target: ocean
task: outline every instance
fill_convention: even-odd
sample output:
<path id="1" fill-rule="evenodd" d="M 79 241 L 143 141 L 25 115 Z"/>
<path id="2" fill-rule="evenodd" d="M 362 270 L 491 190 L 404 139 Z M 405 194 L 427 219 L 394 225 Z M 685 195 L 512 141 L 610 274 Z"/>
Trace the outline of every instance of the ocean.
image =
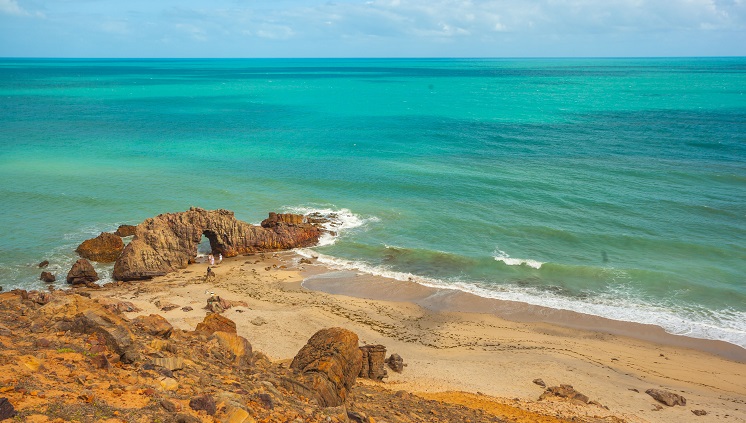
<path id="1" fill-rule="evenodd" d="M 669 58 L 661 59 L 351 59 L 118 60 L 0 59 L 0 196 L 5 207 L 0 217 L 0 287 L 42 289 L 37 262 L 47 259 L 61 286 L 80 242 L 124 223 L 135 224 L 158 213 L 183 211 L 193 206 L 231 209 L 240 219 L 258 224 L 269 211 L 333 213 L 337 237 L 328 237 L 311 253 L 330 266 L 467 291 L 483 296 L 577 311 L 624 321 L 657 324 L 673 334 L 726 341 L 746 348 L 746 58 Z M 106 281 L 113 266 L 96 265 Z"/>

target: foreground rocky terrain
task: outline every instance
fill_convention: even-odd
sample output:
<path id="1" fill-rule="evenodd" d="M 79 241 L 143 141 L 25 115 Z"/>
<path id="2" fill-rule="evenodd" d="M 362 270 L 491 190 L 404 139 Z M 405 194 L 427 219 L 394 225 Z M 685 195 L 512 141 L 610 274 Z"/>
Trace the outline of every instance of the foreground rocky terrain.
<path id="1" fill-rule="evenodd" d="M 506 419 L 484 409 L 477 395 L 470 400 L 473 407 L 426 399 L 403 391 L 392 392 L 375 382 L 355 383 L 363 365 L 363 356 L 355 333 L 339 328 L 324 329 L 315 334 L 291 362 L 272 362 L 261 352 L 253 351 L 249 340 L 237 335 L 235 323 L 217 313 L 210 313 L 191 331 L 175 329 L 160 315 L 150 315 L 128 320 L 121 315 L 122 311 L 131 311 L 132 305 L 121 301 L 89 298 L 86 292 L 61 291 L 45 292 L 15 290 L 0 294 L 0 420 L 36 422 L 336 422 L 457 422 L 564 421 L 528 413 L 520 419 Z"/>

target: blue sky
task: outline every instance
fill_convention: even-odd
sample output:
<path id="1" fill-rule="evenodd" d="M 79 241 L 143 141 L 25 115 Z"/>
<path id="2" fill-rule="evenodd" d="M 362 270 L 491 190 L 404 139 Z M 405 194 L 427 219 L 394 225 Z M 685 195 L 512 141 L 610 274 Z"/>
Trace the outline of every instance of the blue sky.
<path id="1" fill-rule="evenodd" d="M 463 57 L 746 56 L 746 0 L 338 0 L 328 1 L 306 0 L 242 1 L 235 0 L 0 0 L 0 56 L 7 57 Z"/>

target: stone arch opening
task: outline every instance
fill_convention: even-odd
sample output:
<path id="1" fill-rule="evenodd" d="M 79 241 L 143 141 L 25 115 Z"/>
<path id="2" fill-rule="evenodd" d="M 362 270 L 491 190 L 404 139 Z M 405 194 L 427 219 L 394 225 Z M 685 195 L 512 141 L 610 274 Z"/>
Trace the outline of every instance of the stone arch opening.
<path id="1" fill-rule="evenodd" d="M 218 238 L 217 234 L 214 232 L 209 230 L 205 230 L 202 234 L 202 239 L 206 238 L 209 245 L 209 249 L 206 254 L 211 254 L 216 255 L 223 252 L 219 245 Z"/>

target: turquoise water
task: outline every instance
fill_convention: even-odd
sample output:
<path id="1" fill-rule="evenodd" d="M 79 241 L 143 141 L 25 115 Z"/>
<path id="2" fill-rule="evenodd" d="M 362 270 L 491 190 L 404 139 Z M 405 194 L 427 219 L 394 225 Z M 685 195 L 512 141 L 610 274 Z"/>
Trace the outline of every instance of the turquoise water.
<path id="1" fill-rule="evenodd" d="M 75 259 L 73 249 L 84 239 L 163 212 L 183 211 L 192 206 L 233 209 L 239 218 L 258 223 L 270 211 L 341 211 L 339 237 L 314 250 L 327 264 L 471 291 L 481 295 L 586 312 L 622 320 L 659 324 L 672 333 L 726 341 L 746 347 L 746 58 L 700 59 L 333 60 L 0 60 L 0 194 L 5 208 L 0 218 L 0 286 L 42 288 L 35 264 L 48 258 L 61 280 Z M 98 266 L 106 277 L 111 266 Z"/>

